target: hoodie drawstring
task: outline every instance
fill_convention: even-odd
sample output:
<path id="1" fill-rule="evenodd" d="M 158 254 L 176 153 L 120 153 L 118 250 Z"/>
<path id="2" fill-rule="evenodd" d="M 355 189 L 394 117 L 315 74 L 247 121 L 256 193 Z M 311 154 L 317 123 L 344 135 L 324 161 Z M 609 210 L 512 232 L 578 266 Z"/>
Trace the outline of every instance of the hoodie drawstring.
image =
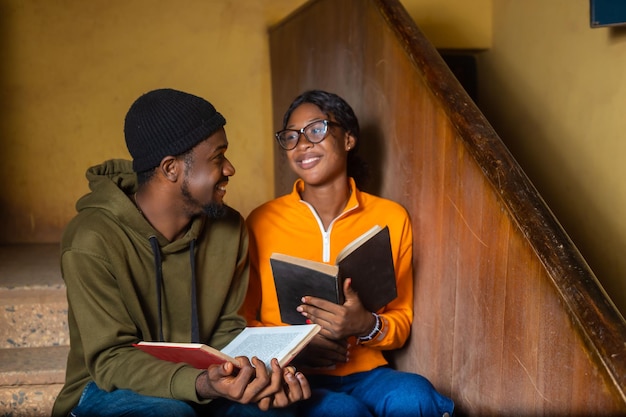
<path id="1" fill-rule="evenodd" d="M 196 272 L 195 269 L 195 238 L 190 242 L 190 251 L 191 281 L 191 343 L 200 343 L 199 330 L 199 324 L 197 306 Z M 158 240 L 156 236 L 151 236 L 149 239 L 153 253 L 156 273 L 156 295 L 159 330 L 159 341 L 164 342 L 162 319 L 162 297 L 161 290 L 163 281 L 161 252 L 158 244 Z"/>
<path id="2" fill-rule="evenodd" d="M 163 278 L 162 277 L 162 265 L 161 254 L 160 249 L 158 244 L 158 240 L 156 236 L 151 236 L 149 239 L 152 249 L 154 257 L 155 266 L 156 274 L 156 296 L 158 317 L 159 331 L 159 341 L 163 342 L 164 340 L 162 324 L 162 308 L 161 291 Z"/>
<path id="3" fill-rule="evenodd" d="M 190 252 L 191 280 L 191 309 L 192 307 L 191 316 L 191 339 L 192 343 L 200 343 L 199 331 L 199 327 L 197 306 L 196 283 L 195 253 L 195 239 L 192 239 L 190 245 Z"/>

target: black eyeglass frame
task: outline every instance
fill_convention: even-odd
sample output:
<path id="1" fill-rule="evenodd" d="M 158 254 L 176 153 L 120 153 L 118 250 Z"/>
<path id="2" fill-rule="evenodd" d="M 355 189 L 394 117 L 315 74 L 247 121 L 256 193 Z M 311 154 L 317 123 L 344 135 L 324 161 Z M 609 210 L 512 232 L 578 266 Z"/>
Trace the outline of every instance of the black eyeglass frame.
<path id="1" fill-rule="evenodd" d="M 329 126 L 342 127 L 342 124 L 325 119 L 323 120 L 318 120 L 311 123 L 298 130 L 294 129 L 284 129 L 275 133 L 275 137 L 278 143 L 283 149 L 288 151 L 296 148 L 299 142 L 300 136 L 303 135 L 309 143 L 315 144 L 320 143 L 327 138 L 330 132 Z M 313 125 L 321 122 L 324 124 L 326 130 L 324 136 L 319 140 L 311 140 L 307 135 L 305 131 Z M 281 134 L 286 132 L 294 132 L 298 134 L 297 140 L 294 140 L 293 143 L 294 143 L 292 147 L 288 147 L 284 145 L 280 138 Z"/>

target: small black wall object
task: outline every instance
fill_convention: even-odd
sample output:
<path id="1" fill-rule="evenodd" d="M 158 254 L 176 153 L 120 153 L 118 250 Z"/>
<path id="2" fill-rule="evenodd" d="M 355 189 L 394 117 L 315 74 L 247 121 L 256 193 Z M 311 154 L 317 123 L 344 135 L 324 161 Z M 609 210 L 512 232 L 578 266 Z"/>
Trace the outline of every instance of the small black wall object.
<path id="1" fill-rule="evenodd" d="M 592 28 L 611 26 L 615 26 L 626 25 L 626 0 L 590 0 L 590 24 Z"/>

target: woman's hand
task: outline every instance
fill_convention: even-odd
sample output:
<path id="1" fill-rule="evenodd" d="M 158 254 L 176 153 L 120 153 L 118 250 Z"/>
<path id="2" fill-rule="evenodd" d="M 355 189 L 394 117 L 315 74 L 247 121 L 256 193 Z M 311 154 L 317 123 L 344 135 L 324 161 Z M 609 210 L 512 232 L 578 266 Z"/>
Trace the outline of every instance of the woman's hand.
<path id="1" fill-rule="evenodd" d="M 282 379 L 284 382 L 279 387 L 278 391 L 272 395 L 263 397 L 258 401 L 258 405 L 261 410 L 266 410 L 270 408 L 279 408 L 286 407 L 298 401 L 310 398 L 311 394 L 311 390 L 308 381 L 301 372 L 297 372 L 295 367 L 291 366 L 281 369 L 278 364 L 278 360 L 273 360 L 272 365 L 272 375 L 279 375 L 282 371 Z"/>
<path id="2" fill-rule="evenodd" d="M 339 363 L 343 363 L 348 361 L 348 345 L 347 340 L 331 340 L 319 334 L 317 334 L 301 352 L 294 358 L 293 363 L 299 367 L 317 368 L 322 367 L 329 367 Z"/>
<path id="3" fill-rule="evenodd" d="M 296 309 L 311 322 L 321 325 L 322 329 L 319 334 L 331 340 L 339 340 L 346 339 L 351 336 L 364 336 L 370 333 L 376 323 L 376 321 L 372 314 L 364 308 L 357 294 L 351 287 L 351 279 L 347 278 L 344 282 L 343 288 L 345 297 L 344 303 L 340 305 L 331 302 L 320 298 L 309 296 L 302 297 L 303 304 Z"/>

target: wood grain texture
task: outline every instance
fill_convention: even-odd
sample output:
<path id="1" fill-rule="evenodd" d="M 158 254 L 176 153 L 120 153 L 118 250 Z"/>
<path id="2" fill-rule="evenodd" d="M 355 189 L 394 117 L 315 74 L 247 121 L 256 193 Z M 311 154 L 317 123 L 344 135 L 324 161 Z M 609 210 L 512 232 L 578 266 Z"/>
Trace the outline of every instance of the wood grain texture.
<path id="1" fill-rule="evenodd" d="M 414 226 L 415 315 L 410 342 L 392 357 L 397 368 L 426 375 L 440 391 L 454 398 L 458 415 L 479 416 L 555 416 L 626 415 L 626 324 L 542 198 L 470 98 L 397 0 L 312 0 L 269 31 L 275 129 L 282 128 L 282 115 L 294 97 L 306 89 L 319 88 L 339 93 L 354 107 L 362 126 L 362 153 L 371 166 L 373 180 L 365 190 L 400 202 L 409 210 Z M 289 192 L 294 179 L 277 146 L 275 175 L 277 195 Z"/>

